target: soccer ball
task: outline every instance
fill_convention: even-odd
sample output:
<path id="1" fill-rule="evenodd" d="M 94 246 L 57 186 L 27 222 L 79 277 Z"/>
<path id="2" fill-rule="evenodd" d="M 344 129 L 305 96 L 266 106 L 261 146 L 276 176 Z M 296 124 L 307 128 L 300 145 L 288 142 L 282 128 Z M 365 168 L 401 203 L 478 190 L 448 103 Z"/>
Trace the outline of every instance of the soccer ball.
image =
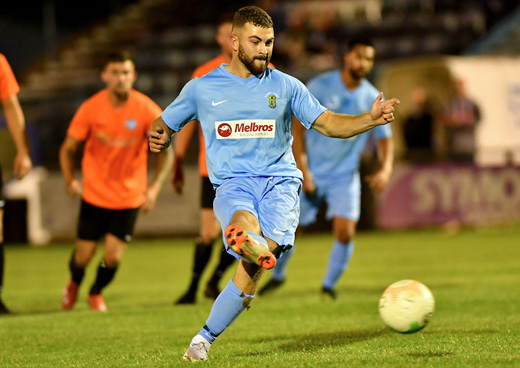
<path id="1" fill-rule="evenodd" d="M 432 293 L 425 285 L 418 281 L 412 280 L 402 280 L 389 285 L 382 295 L 379 304 L 379 313 L 382 319 L 387 326 L 396 331 L 402 333 L 414 333 L 424 328 L 428 323 L 433 315 L 435 302 Z"/>

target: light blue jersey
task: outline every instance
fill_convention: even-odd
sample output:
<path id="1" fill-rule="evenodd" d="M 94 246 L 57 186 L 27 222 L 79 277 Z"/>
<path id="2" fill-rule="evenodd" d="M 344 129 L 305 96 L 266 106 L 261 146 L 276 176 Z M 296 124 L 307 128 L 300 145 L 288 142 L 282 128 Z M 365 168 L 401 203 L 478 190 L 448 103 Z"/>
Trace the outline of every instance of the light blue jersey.
<path id="1" fill-rule="evenodd" d="M 293 77 L 276 70 L 269 68 L 262 74 L 245 79 L 232 74 L 223 65 L 202 77 L 194 79 L 187 83 L 179 95 L 162 113 L 163 120 L 173 131 L 178 131 L 188 122 L 195 119 L 200 121 L 205 140 L 208 171 L 211 182 L 217 186 L 231 178 L 244 177 L 291 177 L 302 178 L 301 171 L 297 168 L 292 151 L 291 118 L 293 113 L 309 130 L 316 118 L 326 110 L 309 92 L 305 85 Z"/>
<path id="2" fill-rule="evenodd" d="M 309 167 L 316 180 L 340 177 L 358 170 L 360 157 L 370 134 L 374 134 L 377 140 L 391 137 L 391 129 L 389 125 L 382 125 L 374 128 L 369 131 L 347 139 L 329 138 L 312 129 L 305 134 L 305 143 Z M 371 107 L 379 92 L 371 83 L 364 79 L 354 91 L 350 91 L 345 85 L 342 79 L 340 70 L 322 73 L 307 83 L 310 92 L 317 98 L 319 102 L 333 112 L 354 115 L 362 114 L 370 111 Z"/>

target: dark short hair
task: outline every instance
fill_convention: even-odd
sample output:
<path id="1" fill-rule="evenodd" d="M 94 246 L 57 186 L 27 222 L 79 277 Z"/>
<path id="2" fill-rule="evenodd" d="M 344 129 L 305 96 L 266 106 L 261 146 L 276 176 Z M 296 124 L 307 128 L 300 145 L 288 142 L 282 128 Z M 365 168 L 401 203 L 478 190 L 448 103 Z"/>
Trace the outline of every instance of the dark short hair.
<path id="1" fill-rule="evenodd" d="M 130 61 L 134 63 L 132 56 L 129 51 L 125 50 L 119 50 L 108 53 L 105 59 L 105 63 L 103 64 L 103 68 L 107 68 L 106 67 L 109 63 L 116 62 L 121 62 Z"/>
<path id="2" fill-rule="evenodd" d="M 351 51 L 356 45 L 361 45 L 365 46 L 374 47 L 373 45 L 373 41 L 367 37 L 359 37 L 357 38 L 353 38 L 348 41 L 347 46 L 347 52 Z"/>
<path id="3" fill-rule="evenodd" d="M 262 9 L 256 6 L 249 6 L 240 8 L 234 15 L 233 22 L 233 29 L 242 28 L 246 23 L 250 23 L 257 27 L 266 28 L 273 28 L 273 22 L 269 14 Z"/>

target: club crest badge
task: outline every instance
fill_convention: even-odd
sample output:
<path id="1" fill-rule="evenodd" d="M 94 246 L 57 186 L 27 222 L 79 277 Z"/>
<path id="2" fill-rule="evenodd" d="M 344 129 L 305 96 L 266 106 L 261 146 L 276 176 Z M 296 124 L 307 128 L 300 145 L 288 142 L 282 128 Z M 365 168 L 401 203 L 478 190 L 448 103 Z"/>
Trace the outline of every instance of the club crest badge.
<path id="1" fill-rule="evenodd" d="M 276 106 L 276 101 L 277 99 L 275 95 L 269 95 L 268 97 L 268 101 L 269 107 L 274 109 Z"/>

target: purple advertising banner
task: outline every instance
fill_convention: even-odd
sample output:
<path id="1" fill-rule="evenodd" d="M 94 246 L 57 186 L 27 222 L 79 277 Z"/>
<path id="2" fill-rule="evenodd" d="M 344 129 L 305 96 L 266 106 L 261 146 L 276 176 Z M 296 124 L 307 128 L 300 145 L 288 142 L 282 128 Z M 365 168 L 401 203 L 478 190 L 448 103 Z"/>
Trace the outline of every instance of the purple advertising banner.
<path id="1" fill-rule="evenodd" d="M 520 219 L 520 167 L 486 168 L 480 168 L 471 164 L 445 164 L 405 165 L 397 166 L 388 187 L 377 200 L 376 207 L 376 222 L 378 227 L 384 229 L 392 229 L 421 227 L 435 225 L 442 225 L 454 220 L 463 225 L 479 225 L 509 223 Z"/>

